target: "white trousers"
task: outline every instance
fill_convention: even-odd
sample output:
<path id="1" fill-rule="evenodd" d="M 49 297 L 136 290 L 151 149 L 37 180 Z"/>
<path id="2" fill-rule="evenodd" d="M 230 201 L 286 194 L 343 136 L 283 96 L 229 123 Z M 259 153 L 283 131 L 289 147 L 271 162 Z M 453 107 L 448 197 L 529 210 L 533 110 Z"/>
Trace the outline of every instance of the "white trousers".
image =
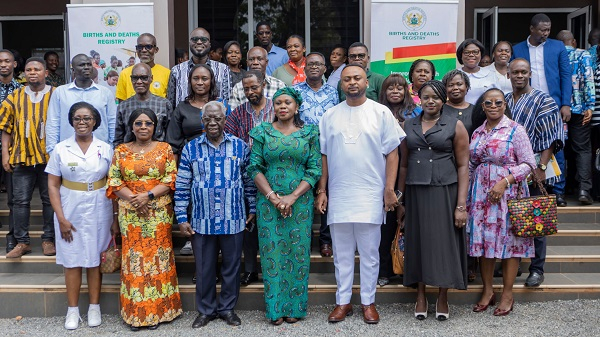
<path id="1" fill-rule="evenodd" d="M 335 224 L 330 224 L 330 228 L 332 240 L 336 280 L 337 284 L 336 299 L 336 305 L 342 305 L 349 304 L 351 299 L 354 273 L 355 257 L 355 252 L 357 247 L 360 257 L 360 288 L 361 302 L 364 306 L 375 302 L 376 287 L 379 270 L 379 248 L 381 236 L 380 228 L 381 224 L 355 223 L 337 223 Z"/>

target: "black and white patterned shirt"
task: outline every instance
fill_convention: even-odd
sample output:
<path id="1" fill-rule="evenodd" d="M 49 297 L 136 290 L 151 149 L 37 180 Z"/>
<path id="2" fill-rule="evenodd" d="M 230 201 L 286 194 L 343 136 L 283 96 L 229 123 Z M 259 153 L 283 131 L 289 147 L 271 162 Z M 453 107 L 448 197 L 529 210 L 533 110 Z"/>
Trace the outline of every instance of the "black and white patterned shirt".
<path id="1" fill-rule="evenodd" d="M 168 123 L 172 115 L 173 110 L 170 102 L 166 99 L 152 94 L 148 100 L 144 101 L 138 100 L 135 95 L 120 103 L 117 108 L 117 116 L 114 141 L 113 142 L 114 147 L 122 143 L 132 142 L 134 139 L 132 127 L 127 125 L 132 112 L 140 108 L 146 108 L 152 110 L 157 116 L 158 123 L 155 127 L 155 136 L 157 141 L 165 141 L 165 135 Z"/>
<path id="2" fill-rule="evenodd" d="M 174 108 L 189 95 L 188 88 L 188 80 L 189 72 L 195 65 L 191 58 L 189 61 L 178 64 L 172 68 L 169 80 L 167 94 L 167 98 L 171 103 L 173 108 Z M 215 82 L 217 86 L 218 98 L 220 98 L 226 102 L 229 100 L 231 90 L 230 83 L 230 71 L 228 66 L 222 63 L 208 59 L 207 64 L 212 69 L 215 76 Z"/>

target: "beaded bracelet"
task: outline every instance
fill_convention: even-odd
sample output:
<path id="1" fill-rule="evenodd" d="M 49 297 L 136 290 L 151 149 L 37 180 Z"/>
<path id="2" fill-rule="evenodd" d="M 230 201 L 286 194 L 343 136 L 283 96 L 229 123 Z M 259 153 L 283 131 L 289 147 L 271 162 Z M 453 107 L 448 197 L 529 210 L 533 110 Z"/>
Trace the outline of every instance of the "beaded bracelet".
<path id="1" fill-rule="evenodd" d="M 266 194 L 267 201 L 268 200 L 270 200 L 270 196 L 274 193 L 276 192 L 273 190 L 270 191 L 270 192 Z"/>

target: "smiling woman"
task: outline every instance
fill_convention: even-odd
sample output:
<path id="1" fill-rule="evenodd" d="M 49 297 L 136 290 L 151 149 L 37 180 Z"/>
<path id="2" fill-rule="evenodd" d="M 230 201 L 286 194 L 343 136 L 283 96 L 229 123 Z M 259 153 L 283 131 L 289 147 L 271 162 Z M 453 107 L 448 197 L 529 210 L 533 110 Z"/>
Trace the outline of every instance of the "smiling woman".
<path id="1" fill-rule="evenodd" d="M 481 58 L 484 52 L 484 46 L 478 40 L 472 39 L 466 39 L 458 46 L 456 53 L 457 59 L 462 66 L 461 70 L 467 74 L 470 80 L 470 89 L 467 93 L 465 100 L 471 104 L 475 103 L 482 93 L 491 88 L 496 88 L 498 87 L 496 78 L 494 73 L 487 68 L 481 68 L 479 65 Z"/>
<path id="2" fill-rule="evenodd" d="M 275 70 L 271 76 L 282 80 L 288 87 L 306 80 L 305 70 L 306 62 L 304 55 L 306 51 L 304 40 L 300 35 L 291 35 L 288 39 L 286 45 L 289 61 Z"/>

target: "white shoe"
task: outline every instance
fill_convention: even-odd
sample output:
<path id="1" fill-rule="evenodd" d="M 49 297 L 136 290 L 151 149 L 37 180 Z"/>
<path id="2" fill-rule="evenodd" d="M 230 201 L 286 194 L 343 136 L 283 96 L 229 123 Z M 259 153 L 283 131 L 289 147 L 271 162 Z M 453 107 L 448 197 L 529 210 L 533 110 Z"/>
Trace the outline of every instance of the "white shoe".
<path id="1" fill-rule="evenodd" d="M 102 323 L 101 316 L 101 312 L 99 308 L 90 308 L 88 312 L 87 321 L 88 319 L 88 326 L 90 327 L 94 327 L 98 326 Z"/>
<path id="2" fill-rule="evenodd" d="M 438 312 L 438 303 L 436 300 L 436 319 L 439 321 L 444 321 L 449 319 L 449 311 L 448 313 L 444 313 Z"/>
<path id="3" fill-rule="evenodd" d="M 184 246 L 180 251 L 180 254 L 183 255 L 193 255 L 193 251 L 191 241 L 186 241 L 186 242 Z"/>
<path id="4" fill-rule="evenodd" d="M 80 320 L 82 322 L 81 318 L 77 312 L 72 312 L 67 314 L 65 321 L 65 325 L 64 325 L 67 330 L 74 330 L 78 328 Z"/>

